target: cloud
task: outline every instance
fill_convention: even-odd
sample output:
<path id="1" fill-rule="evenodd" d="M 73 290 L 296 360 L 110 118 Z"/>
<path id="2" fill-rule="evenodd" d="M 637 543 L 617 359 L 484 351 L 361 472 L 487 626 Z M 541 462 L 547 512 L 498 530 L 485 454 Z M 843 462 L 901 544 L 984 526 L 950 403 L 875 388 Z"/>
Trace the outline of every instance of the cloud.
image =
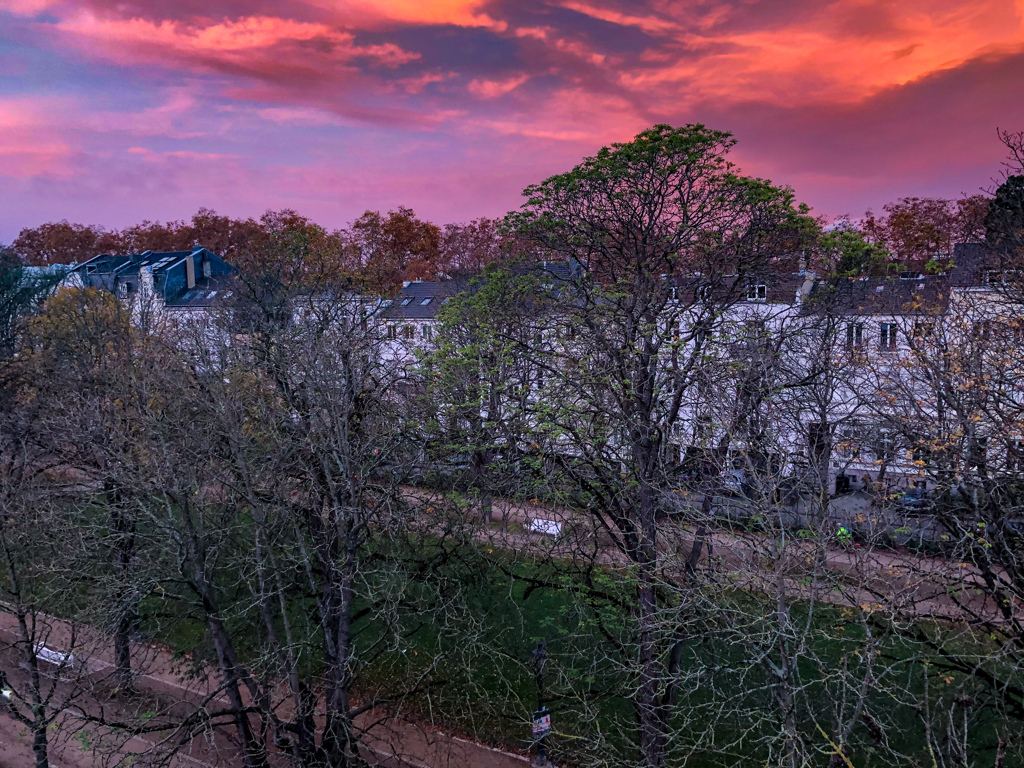
<path id="1" fill-rule="evenodd" d="M 474 79 L 467 86 L 469 92 L 483 99 L 491 99 L 500 97 L 512 91 L 527 81 L 531 77 L 525 73 L 500 80 Z"/>
<path id="2" fill-rule="evenodd" d="M 70 172 L 69 161 L 74 153 L 71 144 L 55 130 L 46 115 L 46 108 L 56 105 L 29 99 L 0 99 L 0 177 L 27 178 L 38 176 L 65 176 Z"/>
<path id="3" fill-rule="evenodd" d="M 976 189 L 994 173 L 999 154 L 993 126 L 1024 127 L 1024 108 L 1017 94 L 1024 65 L 1024 0 L 700 0 L 334 0 L 0 0 L 0 45 L 5 69 L 19 76 L 0 80 L 0 174 L 12 182 L 0 188 L 1 227 L 15 215 L 61 217 L 91 213 L 114 225 L 113 217 L 187 215 L 193 202 L 244 214 L 290 203 L 322 214 L 336 226 L 367 207 L 409 204 L 435 215 L 469 218 L 516 204 L 521 186 L 567 168 L 608 142 L 623 141 L 655 122 L 700 122 L 735 131 L 744 168 L 796 186 L 797 194 L 825 213 L 857 212 L 903 193 L 948 194 Z"/>
<path id="4" fill-rule="evenodd" d="M 64 38 L 88 53 L 122 64 L 159 63 L 182 69 L 231 71 L 243 75 L 263 75 L 273 80 L 274 71 L 285 72 L 299 70 L 323 77 L 323 68 L 331 70 L 361 57 L 380 65 L 393 67 L 413 61 L 419 56 L 394 44 L 357 45 L 352 33 L 326 25 L 266 16 L 252 16 L 217 22 L 206 20 L 189 23 L 177 21 L 152 21 L 138 18 L 108 19 L 86 11 L 61 20 L 55 28 Z"/>

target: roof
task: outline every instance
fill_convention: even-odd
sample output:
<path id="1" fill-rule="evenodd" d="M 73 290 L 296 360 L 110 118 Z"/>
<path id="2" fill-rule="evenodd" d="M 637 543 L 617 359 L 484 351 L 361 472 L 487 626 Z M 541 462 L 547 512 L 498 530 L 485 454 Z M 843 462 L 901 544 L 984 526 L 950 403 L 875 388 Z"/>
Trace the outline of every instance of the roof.
<path id="1" fill-rule="evenodd" d="M 736 301 L 742 304 L 749 292 L 753 292 L 757 286 L 764 286 L 763 297 L 759 292 L 755 294 L 750 303 L 792 305 L 800 303 L 803 297 L 799 295 L 807 284 L 814 279 L 814 274 L 806 271 L 777 273 L 758 273 L 743 275 L 686 276 L 673 279 L 677 297 L 681 301 L 689 303 L 697 300 L 699 291 L 701 296 L 706 295 L 716 300 Z M 709 295 L 702 292 L 709 291 Z"/>
<path id="2" fill-rule="evenodd" d="M 213 276 L 209 278 L 197 278 L 195 287 L 187 290 L 173 299 L 165 302 L 166 308 L 206 308 L 219 305 L 225 301 L 231 299 L 234 293 L 236 280 L 233 274 L 223 276 Z"/>
<path id="3" fill-rule="evenodd" d="M 803 308 L 806 314 L 830 311 L 853 315 L 934 314 L 945 310 L 948 305 L 951 278 L 946 274 L 924 276 L 914 273 L 902 277 L 836 278 L 816 281 Z"/>
<path id="4" fill-rule="evenodd" d="M 128 271 L 134 271 L 147 265 L 156 274 L 172 266 L 191 254 L 201 253 L 207 249 L 198 248 L 193 250 L 183 251 L 157 252 L 147 251 L 141 253 L 121 255 L 107 254 L 100 254 L 74 268 L 89 273 L 110 274 Z"/>
<path id="5" fill-rule="evenodd" d="M 468 280 L 457 279 L 449 281 L 415 282 L 406 283 L 384 311 L 383 316 L 386 320 L 427 320 L 435 318 L 445 300 L 469 289 L 470 285 Z"/>

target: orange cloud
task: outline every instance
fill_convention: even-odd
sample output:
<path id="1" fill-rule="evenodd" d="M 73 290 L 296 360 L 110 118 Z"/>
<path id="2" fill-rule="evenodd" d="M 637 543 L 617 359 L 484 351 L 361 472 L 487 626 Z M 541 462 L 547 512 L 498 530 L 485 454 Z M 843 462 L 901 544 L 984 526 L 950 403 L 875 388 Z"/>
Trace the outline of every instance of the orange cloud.
<path id="1" fill-rule="evenodd" d="M 682 47 L 673 58 L 664 50 L 653 49 L 646 60 L 650 66 L 623 71 L 617 83 L 639 93 L 650 94 L 658 104 L 666 97 L 692 102 L 705 99 L 758 100 L 789 104 L 855 101 L 892 86 L 905 84 L 928 74 L 961 64 L 987 50 L 1016 50 L 1024 45 L 1024 2 L 1017 8 L 1008 0 L 978 0 L 968 3 L 945 0 L 887 4 L 888 18 L 872 27 L 873 20 L 886 16 L 866 0 L 838 0 L 787 25 L 768 25 L 743 31 L 729 31 L 728 14 L 717 13 L 713 23 L 686 27 L 680 17 L 680 31 L 673 37 Z M 574 2 L 573 9 L 613 21 L 615 15 Z M 865 29 L 852 28 L 850 19 L 862 19 Z M 641 24 L 643 20 L 624 18 L 617 23 Z"/>
<path id="2" fill-rule="evenodd" d="M 385 26 L 391 23 L 418 25 L 447 24 L 466 27 L 482 27 L 501 32 L 507 30 L 508 24 L 479 11 L 482 7 L 488 4 L 487 0 L 312 0 L 315 6 L 333 12 L 338 19 L 346 20 L 347 24 L 362 26 Z"/>

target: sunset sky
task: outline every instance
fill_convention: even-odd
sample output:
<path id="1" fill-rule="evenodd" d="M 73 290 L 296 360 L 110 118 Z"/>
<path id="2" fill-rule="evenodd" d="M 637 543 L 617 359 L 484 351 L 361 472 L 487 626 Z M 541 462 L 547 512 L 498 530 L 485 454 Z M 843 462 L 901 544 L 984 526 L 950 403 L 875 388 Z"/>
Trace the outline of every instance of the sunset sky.
<path id="1" fill-rule="evenodd" d="M 116 228 L 139 220 L 184 218 L 203 205 L 234 216 L 257 215 L 267 208 L 292 207 L 330 227 L 341 226 L 365 210 L 407 205 L 439 223 L 500 214 L 518 205 L 523 186 L 568 168 L 605 143 L 626 140 L 650 124 L 701 122 L 736 134 L 736 158 L 744 170 L 789 185 L 821 215 L 857 214 L 901 196 L 973 194 L 997 173 L 1003 152 L 995 128 L 1024 129 L 1024 0 L 709 0 L 674 2 L 667 0 L 202 0 L 0 0 L 0 242 L 10 241 L 20 228 L 59 218 Z"/>

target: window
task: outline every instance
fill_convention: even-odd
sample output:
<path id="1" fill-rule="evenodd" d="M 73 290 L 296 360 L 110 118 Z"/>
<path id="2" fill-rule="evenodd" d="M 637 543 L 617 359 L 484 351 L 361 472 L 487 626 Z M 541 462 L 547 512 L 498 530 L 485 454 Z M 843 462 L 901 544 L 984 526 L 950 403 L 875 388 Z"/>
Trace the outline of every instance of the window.
<path id="1" fill-rule="evenodd" d="M 434 335 L 432 326 L 428 324 L 422 325 L 422 337 L 426 340 L 432 340 Z"/>
<path id="2" fill-rule="evenodd" d="M 897 341 L 897 329 L 895 323 L 882 323 L 880 326 L 880 348 L 884 351 L 891 351 L 896 349 Z"/>
<path id="3" fill-rule="evenodd" d="M 842 426 L 837 429 L 836 440 L 836 451 L 841 456 L 855 459 L 859 458 L 861 449 L 865 436 L 865 429 L 863 425 L 855 423 L 851 423 Z"/>
<path id="4" fill-rule="evenodd" d="M 432 300 L 433 297 L 426 297 L 421 301 L 420 302 L 420 306 L 426 306 L 430 304 Z"/>
<path id="5" fill-rule="evenodd" d="M 127 297 L 129 291 L 129 287 L 127 283 L 118 283 L 118 293 L 119 297 L 123 299 Z"/>
<path id="6" fill-rule="evenodd" d="M 762 284 L 752 285 L 748 287 L 746 299 L 749 301 L 761 302 L 766 301 L 767 293 L 767 286 Z"/>
<path id="7" fill-rule="evenodd" d="M 414 297 L 408 297 L 404 299 L 403 299 L 400 305 L 400 306 L 404 307 L 408 306 L 414 301 Z"/>
<path id="8" fill-rule="evenodd" d="M 846 347 L 851 350 L 861 348 L 863 339 L 863 323 L 851 323 L 847 325 L 846 334 Z"/>
<path id="9" fill-rule="evenodd" d="M 896 444 L 896 435 L 890 430 L 886 428 L 879 428 L 876 434 L 875 443 L 874 447 L 876 459 L 880 461 L 885 461 L 893 457 Z"/>
<path id="10" fill-rule="evenodd" d="M 986 341 L 992 338 L 993 330 L 995 326 L 994 321 L 990 320 L 984 320 L 973 324 L 972 331 L 974 338 L 978 340 Z"/>
<path id="11" fill-rule="evenodd" d="M 931 336 L 934 331 L 934 322 L 928 321 L 915 321 L 913 334 L 915 338 L 926 338 Z"/>
<path id="12" fill-rule="evenodd" d="M 387 337 L 392 340 L 397 339 L 398 335 L 398 326 L 392 323 L 387 325 Z"/>
<path id="13" fill-rule="evenodd" d="M 410 324 L 406 324 L 402 326 L 402 337 L 406 339 L 413 339 L 415 335 L 415 327 Z"/>
<path id="14" fill-rule="evenodd" d="M 694 423 L 694 443 L 701 444 L 711 436 L 712 432 L 712 425 L 713 421 L 711 415 L 699 414 Z"/>

